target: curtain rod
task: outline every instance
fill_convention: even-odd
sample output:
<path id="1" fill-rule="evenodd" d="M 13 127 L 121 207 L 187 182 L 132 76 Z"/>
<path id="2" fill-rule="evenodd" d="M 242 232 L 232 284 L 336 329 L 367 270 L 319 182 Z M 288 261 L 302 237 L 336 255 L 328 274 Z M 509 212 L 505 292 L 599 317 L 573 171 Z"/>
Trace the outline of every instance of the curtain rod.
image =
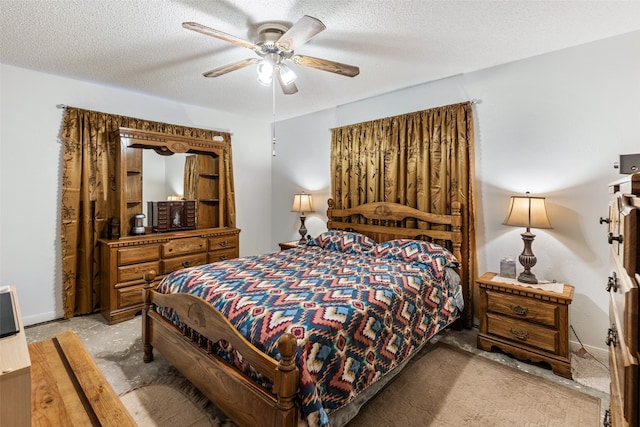
<path id="1" fill-rule="evenodd" d="M 470 101 L 471 105 L 474 105 L 482 103 L 482 99 L 478 99 L 472 98 Z M 56 108 L 61 109 L 66 109 L 67 107 L 67 105 L 63 104 L 58 104 L 57 103 Z"/>

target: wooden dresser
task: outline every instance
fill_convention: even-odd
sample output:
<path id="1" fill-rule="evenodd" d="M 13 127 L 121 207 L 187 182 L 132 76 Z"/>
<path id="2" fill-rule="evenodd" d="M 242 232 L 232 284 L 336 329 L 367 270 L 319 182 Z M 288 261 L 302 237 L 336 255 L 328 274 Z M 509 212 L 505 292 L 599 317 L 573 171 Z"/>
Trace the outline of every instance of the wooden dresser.
<path id="1" fill-rule="evenodd" d="M 574 287 L 565 283 L 562 287 L 562 293 L 543 290 L 527 286 L 500 282 L 493 280 L 497 273 L 486 273 L 476 281 L 479 291 L 479 301 L 478 305 L 480 326 L 476 345 L 483 350 L 490 351 L 494 346 L 520 359 L 548 363 L 555 374 L 571 379 L 569 341 L 569 306 L 573 299 Z"/>
<path id="2" fill-rule="evenodd" d="M 639 314 L 640 252 L 637 247 L 639 233 L 640 199 L 640 172 L 619 180 L 609 185 L 610 198 L 608 218 L 601 218 L 599 222 L 607 224 L 607 240 L 610 245 L 610 275 L 603 280 L 609 299 L 609 315 L 610 327 L 605 341 L 609 347 L 609 366 L 611 379 L 610 388 L 610 406 L 605 425 L 622 426 L 638 426 L 640 421 L 639 412 L 640 400 L 639 377 L 639 335 L 640 331 Z"/>
<path id="3" fill-rule="evenodd" d="M 99 242 L 101 262 L 100 269 L 100 311 L 110 324 L 133 318 L 142 308 L 143 273 L 155 269 L 157 282 L 170 272 L 183 268 L 239 257 L 239 229 L 235 228 L 235 201 L 233 184 L 230 134 L 222 132 L 209 139 L 154 132 L 136 129 L 121 128 L 112 134 L 116 147 L 116 176 L 114 190 L 114 212 L 109 213 L 112 226 Z M 163 156 L 187 154 L 180 172 L 183 176 L 185 201 L 150 200 L 143 193 L 144 188 L 143 175 L 149 172 L 144 164 L 144 150 L 151 150 Z M 144 200 L 151 209 L 147 212 L 150 222 L 141 236 L 137 220 L 142 214 Z"/>
<path id="4" fill-rule="evenodd" d="M 158 275 L 156 279 L 158 281 L 167 274 L 178 269 L 235 258 L 239 256 L 239 228 L 210 228 L 168 233 L 154 233 L 135 237 L 131 236 L 112 240 L 104 239 L 100 240 L 102 281 L 101 312 L 111 325 L 132 318 L 143 309 L 142 290 L 144 285 L 143 274 L 150 270 L 155 270 Z"/>

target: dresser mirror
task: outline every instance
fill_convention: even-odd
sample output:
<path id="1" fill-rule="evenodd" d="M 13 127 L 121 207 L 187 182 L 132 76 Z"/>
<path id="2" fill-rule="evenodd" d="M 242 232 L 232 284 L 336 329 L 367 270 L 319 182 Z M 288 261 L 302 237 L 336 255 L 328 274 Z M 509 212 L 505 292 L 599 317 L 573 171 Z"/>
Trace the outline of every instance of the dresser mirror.
<path id="1" fill-rule="evenodd" d="M 184 194 L 184 178 L 186 157 L 194 154 L 187 153 L 177 153 L 167 156 L 158 155 L 154 150 L 147 149 L 142 152 L 143 160 L 142 194 L 143 206 L 142 212 L 145 216 L 145 225 L 150 226 L 148 222 L 149 217 L 148 212 L 147 202 L 154 201 L 183 200 Z"/>
<path id="2" fill-rule="evenodd" d="M 226 176 L 231 171 L 224 169 L 230 155 L 229 136 L 217 136 L 212 140 L 194 138 L 121 128 L 118 133 L 120 148 L 117 163 L 118 173 L 116 181 L 117 205 L 120 230 L 120 237 L 131 235 L 135 222 L 136 215 L 145 214 L 145 227 L 151 232 L 151 225 L 148 221 L 149 215 L 147 202 L 161 202 L 186 200 L 195 201 L 195 229 L 212 228 L 228 226 L 225 210 L 225 185 L 230 185 Z"/>
<path id="3" fill-rule="evenodd" d="M 100 239 L 100 311 L 110 324 L 133 318 L 143 307 L 142 291 L 145 283 L 143 274 L 154 269 L 157 282 L 165 275 L 182 268 L 226 260 L 239 256 L 239 229 L 235 228 L 235 200 L 233 184 L 230 134 L 216 131 L 204 131 L 201 138 L 181 136 L 121 127 L 113 136 L 116 149 L 115 178 L 110 195 L 108 216 L 110 221 L 105 238 Z M 144 234 L 138 234 L 135 223 L 145 211 Z M 168 197 L 181 195 L 190 200 L 168 201 Z"/>

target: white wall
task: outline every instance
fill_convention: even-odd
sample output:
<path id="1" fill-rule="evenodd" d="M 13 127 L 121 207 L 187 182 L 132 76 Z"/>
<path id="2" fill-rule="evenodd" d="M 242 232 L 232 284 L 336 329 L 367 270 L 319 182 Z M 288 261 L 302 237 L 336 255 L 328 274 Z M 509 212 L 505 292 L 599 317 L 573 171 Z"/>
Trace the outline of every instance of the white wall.
<path id="1" fill-rule="evenodd" d="M 640 31 L 569 49 L 409 88 L 325 111 L 277 123 L 278 155 L 273 163 L 273 247 L 277 242 L 294 238 L 299 224 L 295 215 L 289 211 L 291 195 L 303 188 L 325 199 L 331 193 L 327 186 L 330 148 L 330 128 L 479 98 L 482 102 L 474 106 L 478 272 L 497 271 L 500 258 L 507 255 L 518 255 L 523 247 L 519 229 L 502 225 L 510 196 L 530 191 L 534 195 L 545 196 L 553 229 L 533 231 L 537 236 L 532 248 L 539 261 L 534 270 L 538 277 L 575 284 L 575 294 L 571 309 L 571 322 L 582 342 L 595 350 L 604 350 L 604 340 L 608 326 L 608 296 L 604 289 L 609 273 L 606 228 L 598 223 L 599 216 L 607 216 L 608 183 L 621 177 L 612 166 L 620 154 L 640 153 Z M 319 224 L 326 219 L 326 206 L 320 205 L 315 214 Z M 323 231 L 318 225 L 313 231 Z"/>
<path id="2" fill-rule="evenodd" d="M 299 229 L 301 224 L 298 213 L 290 212 L 294 194 L 303 191 L 312 195 L 314 213 L 306 213 L 305 225 L 312 237 L 326 230 L 326 220 L 327 201 L 330 196 L 330 166 L 329 162 L 330 132 L 334 118 L 333 110 L 326 110 L 321 112 L 276 123 L 276 154 L 272 162 L 272 226 L 273 232 L 271 245 L 274 250 L 278 248 L 277 242 L 296 240 L 300 238 Z"/>
<path id="3" fill-rule="evenodd" d="M 41 73 L 6 65 L 0 66 L 0 285 L 16 284 L 24 321 L 27 325 L 62 317 L 62 302 L 59 231 L 61 145 L 58 139 L 63 110 L 56 108 L 56 104 L 65 104 L 77 107 L 158 121 L 231 132 L 235 175 L 237 225 L 241 230 L 241 255 L 251 255 L 266 252 L 270 247 L 271 235 L 270 200 L 271 188 L 270 123 L 231 115 L 224 112 L 197 107 L 94 84 Z M 256 215 L 255 206 L 266 207 Z"/>

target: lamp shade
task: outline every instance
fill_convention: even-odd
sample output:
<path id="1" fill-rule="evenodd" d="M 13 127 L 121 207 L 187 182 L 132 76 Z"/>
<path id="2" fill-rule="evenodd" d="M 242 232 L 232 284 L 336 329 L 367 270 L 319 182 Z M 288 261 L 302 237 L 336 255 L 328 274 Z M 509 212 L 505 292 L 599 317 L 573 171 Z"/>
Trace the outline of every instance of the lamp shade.
<path id="1" fill-rule="evenodd" d="M 545 197 L 531 197 L 527 191 L 527 196 L 512 196 L 510 202 L 506 217 L 503 223 L 505 225 L 522 227 L 531 228 L 552 228 L 546 210 Z"/>
<path id="2" fill-rule="evenodd" d="M 301 212 L 301 213 L 313 211 L 312 206 L 312 198 L 310 194 L 300 193 L 294 195 L 293 203 L 291 210 L 293 212 Z"/>

